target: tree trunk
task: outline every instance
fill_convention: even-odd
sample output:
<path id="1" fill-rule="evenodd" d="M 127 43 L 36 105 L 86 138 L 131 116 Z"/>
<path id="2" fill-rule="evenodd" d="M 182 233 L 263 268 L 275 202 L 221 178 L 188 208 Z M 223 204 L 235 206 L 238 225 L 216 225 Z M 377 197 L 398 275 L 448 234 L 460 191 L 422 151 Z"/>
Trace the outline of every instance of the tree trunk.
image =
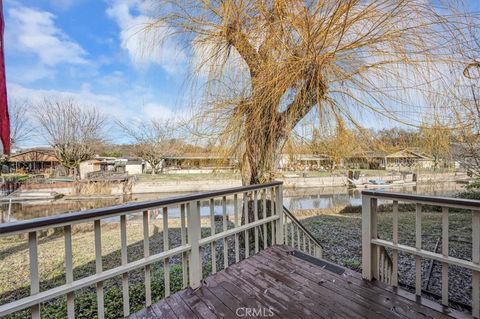
<path id="1" fill-rule="evenodd" d="M 245 150 L 242 156 L 241 167 L 242 184 L 247 185 L 262 184 L 273 180 L 277 162 L 280 158 L 283 147 L 285 143 L 285 139 L 282 134 L 275 134 L 275 138 L 270 137 L 269 127 L 266 125 L 258 129 L 254 129 L 248 132 L 245 141 Z M 244 224 L 248 221 L 250 222 L 254 221 L 254 201 L 253 194 L 249 196 L 247 211 L 242 210 L 241 223 Z M 253 229 L 249 231 L 250 247 L 254 247 L 254 232 Z M 259 215 L 268 214 L 267 212 L 260 212 L 261 202 L 257 206 L 259 209 Z M 245 239 L 241 233 L 240 238 L 242 246 Z M 268 207 L 270 207 L 270 200 L 267 200 Z M 260 236 L 265 236 L 262 232 Z M 272 239 L 268 238 L 269 242 Z"/>
<path id="2" fill-rule="evenodd" d="M 259 117 L 258 113 L 254 115 L 250 114 L 246 114 L 245 143 L 245 150 L 242 156 L 241 167 L 242 185 L 251 185 L 269 182 L 273 180 L 276 165 L 280 159 L 283 147 L 286 141 L 285 137 L 289 134 L 284 127 L 280 128 L 279 118 L 269 112 L 272 108 L 264 105 L 265 111 L 260 120 L 253 117 Z M 279 123 L 272 124 L 275 121 Z"/>
<path id="3" fill-rule="evenodd" d="M 151 168 L 151 174 L 152 176 L 156 174 L 156 166 L 155 161 L 150 161 L 152 162 L 147 162 L 150 164 Z"/>
<path id="4" fill-rule="evenodd" d="M 281 140 L 277 141 L 273 141 L 266 143 L 261 143 L 259 139 L 251 138 L 245 148 L 246 149 L 243 155 L 241 167 L 242 183 L 244 185 L 251 185 L 264 183 L 272 181 L 274 177 L 275 167 L 281 153 L 283 144 Z"/>

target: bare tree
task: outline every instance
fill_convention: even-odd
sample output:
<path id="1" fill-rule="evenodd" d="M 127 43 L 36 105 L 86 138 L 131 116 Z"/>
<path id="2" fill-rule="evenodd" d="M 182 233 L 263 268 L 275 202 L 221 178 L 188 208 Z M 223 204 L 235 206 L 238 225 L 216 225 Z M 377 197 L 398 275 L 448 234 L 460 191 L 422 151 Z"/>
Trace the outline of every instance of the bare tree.
<path id="1" fill-rule="evenodd" d="M 104 140 L 103 132 L 106 122 L 106 117 L 94 108 L 86 107 L 70 99 L 45 99 L 43 103 L 37 107 L 35 116 L 39 124 L 41 133 L 54 150 L 57 157 L 62 165 L 69 170 L 70 174 L 76 175 L 80 162 L 92 158 L 95 154 L 97 146 L 102 144 Z"/>
<path id="2" fill-rule="evenodd" d="M 29 112 L 31 109 L 31 104 L 26 100 L 21 101 L 16 99 L 8 102 L 9 109 L 10 125 L 10 135 L 11 145 L 13 149 L 20 144 L 31 139 L 34 135 L 35 129 L 32 122 L 30 118 L 31 114 Z"/>
<path id="3" fill-rule="evenodd" d="M 437 1 L 413 0 L 386 1 L 330 0 L 325 1 L 277 0 L 161 0 L 157 2 L 158 10 L 152 7 L 152 16 L 157 17 L 146 29 L 146 34 L 162 35 L 162 39 L 146 44 L 153 46 L 165 44 L 164 35 L 174 37 L 191 49 L 195 66 L 193 73 L 204 93 L 203 107 L 198 113 L 198 125 L 204 132 L 220 138 L 220 145 L 229 145 L 234 153 L 241 158 L 242 180 L 244 184 L 260 183 L 271 179 L 280 153 L 296 125 L 306 117 L 318 117 L 317 123 L 332 122 L 339 116 L 345 120 L 360 125 L 360 118 L 367 116 L 374 121 L 382 118 L 416 125 L 424 104 L 421 97 L 425 92 L 447 93 L 451 80 L 460 71 L 456 64 L 463 61 L 458 53 L 460 44 L 464 45 L 463 29 L 466 15 L 456 14 L 455 1 L 441 6 Z"/>
<path id="4" fill-rule="evenodd" d="M 148 163 L 151 167 L 151 174 L 154 175 L 159 169 L 163 171 L 163 164 L 165 157 L 172 156 L 179 154 L 182 146 L 178 138 L 176 138 L 178 131 L 171 121 L 151 119 L 137 125 L 130 123 L 119 121 L 116 122 L 121 129 L 129 138 L 133 140 L 134 152 L 136 156 L 140 157 Z"/>

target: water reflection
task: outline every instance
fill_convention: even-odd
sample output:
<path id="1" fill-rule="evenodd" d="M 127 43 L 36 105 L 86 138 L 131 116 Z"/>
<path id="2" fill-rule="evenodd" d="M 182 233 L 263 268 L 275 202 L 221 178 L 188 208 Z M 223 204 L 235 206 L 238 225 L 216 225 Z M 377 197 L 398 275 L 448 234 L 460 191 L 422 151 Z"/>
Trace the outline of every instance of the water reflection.
<path id="1" fill-rule="evenodd" d="M 291 191 L 287 190 L 284 196 L 284 203 L 290 210 L 313 209 L 322 209 L 340 207 L 349 205 L 354 206 L 361 206 L 361 189 L 331 188 L 316 188 L 314 189 L 299 189 Z M 436 196 L 451 196 L 463 190 L 463 185 L 452 182 L 446 183 L 424 184 L 421 185 L 404 187 L 404 186 L 383 188 L 378 188 L 375 190 L 382 191 L 421 194 Z"/>
<path id="2" fill-rule="evenodd" d="M 9 214 L 8 204 L 1 204 L 1 223 L 60 214 L 67 212 L 78 211 L 115 205 L 133 201 L 141 201 L 165 198 L 185 194 L 183 193 L 150 193 L 148 194 L 139 194 L 135 195 L 131 198 L 117 198 L 85 201 L 59 200 L 47 203 L 30 202 L 18 203 L 13 203 Z M 349 205 L 356 206 L 361 205 L 361 190 L 357 189 L 349 190 L 345 188 L 337 187 L 328 187 L 324 188 L 284 189 L 284 203 L 290 210 L 311 209 L 320 209 L 340 207 Z M 463 189 L 463 185 L 452 182 L 444 183 L 424 184 L 417 186 L 386 188 L 385 191 L 425 194 L 437 196 L 449 196 L 459 192 Z M 202 216 L 206 216 L 210 214 L 210 205 L 208 201 L 202 201 L 200 212 Z M 227 197 L 226 206 L 227 215 L 233 215 L 234 211 L 233 197 Z M 221 216 L 223 212 L 223 207 L 220 199 L 215 201 L 214 206 L 214 213 Z M 168 209 L 169 217 L 180 217 L 180 207 L 173 206 Z M 153 215 L 161 216 L 161 212 L 157 212 Z"/>

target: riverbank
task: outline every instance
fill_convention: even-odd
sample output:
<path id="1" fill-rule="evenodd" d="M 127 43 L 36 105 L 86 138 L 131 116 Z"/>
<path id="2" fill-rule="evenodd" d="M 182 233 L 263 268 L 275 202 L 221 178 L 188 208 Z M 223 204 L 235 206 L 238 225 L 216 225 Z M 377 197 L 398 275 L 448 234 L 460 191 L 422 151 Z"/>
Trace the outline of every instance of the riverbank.
<path id="1" fill-rule="evenodd" d="M 135 176 L 135 181 L 128 190 L 128 194 L 173 193 L 202 192 L 241 186 L 240 176 L 233 173 L 178 174 L 141 175 Z M 286 172 L 276 178 L 284 182 L 284 189 L 321 188 L 347 187 L 348 183 L 346 172 Z M 86 196 L 100 192 L 79 192 L 75 183 L 59 183 L 39 184 L 32 183 L 21 186 L 23 191 L 54 192 L 67 196 Z M 370 180 L 382 180 L 386 182 L 409 183 L 413 182 L 413 174 L 402 175 L 398 172 L 392 172 L 376 170 L 364 170 L 358 180 L 359 184 L 366 183 Z M 465 173 L 454 172 L 448 173 L 425 173 L 417 175 L 417 183 L 452 182 L 465 182 L 471 179 Z M 125 195 L 125 189 L 122 183 L 112 183 L 107 185 L 102 185 L 101 195 Z"/>
<path id="2" fill-rule="evenodd" d="M 242 186 L 240 179 L 210 179 L 205 175 L 202 180 L 188 179 L 169 179 L 167 176 L 160 178 L 151 180 L 147 179 L 139 179 L 132 187 L 132 194 L 137 194 L 169 192 L 193 192 L 208 191 L 226 188 Z M 285 177 L 293 174 L 285 174 L 276 179 L 283 181 L 285 189 L 309 188 L 340 187 L 344 187 L 348 185 L 348 181 L 345 175 L 316 176 L 300 177 Z M 359 178 L 358 183 L 366 183 L 371 179 L 383 180 L 387 182 L 399 181 L 412 182 L 413 178 L 413 174 L 402 175 L 397 172 L 375 171 L 366 171 L 363 176 Z M 466 173 L 456 173 L 440 173 L 436 174 L 432 173 L 424 174 L 420 174 L 417 178 L 418 183 L 465 181 L 470 179 Z"/>
<path id="3" fill-rule="evenodd" d="M 192 193 L 192 190 L 183 192 L 165 193 L 164 192 L 154 193 L 134 194 L 125 196 L 117 195 L 74 196 L 70 195 L 53 201 L 32 201 L 5 203 L 1 204 L 0 222 L 8 222 L 60 214 L 68 212 L 105 207 L 127 203 L 155 200 Z M 361 189 L 349 189 L 345 187 L 308 187 L 306 188 L 284 188 L 283 194 L 284 204 L 289 210 L 303 212 L 309 209 L 321 209 L 325 211 L 335 213 L 347 207 L 361 205 Z M 434 182 L 430 183 L 420 183 L 416 186 L 398 186 L 386 189 L 393 192 L 425 194 L 436 196 L 450 196 L 464 191 L 465 184 L 454 182 Z M 176 207 L 168 211 L 171 218 L 179 218 L 179 211 Z M 208 203 L 202 203 L 201 215 L 209 214 Z M 231 198 L 227 198 L 227 211 L 233 211 L 233 202 Z M 221 208 L 217 202 L 215 212 L 221 213 Z"/>

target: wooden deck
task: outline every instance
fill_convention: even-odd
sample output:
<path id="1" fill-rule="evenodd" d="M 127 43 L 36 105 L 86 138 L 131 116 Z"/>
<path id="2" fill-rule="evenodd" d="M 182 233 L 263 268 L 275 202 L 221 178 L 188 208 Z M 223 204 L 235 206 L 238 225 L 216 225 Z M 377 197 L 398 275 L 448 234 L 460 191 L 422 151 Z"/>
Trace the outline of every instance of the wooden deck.
<path id="1" fill-rule="evenodd" d="M 415 296 L 402 290 L 396 291 L 381 283 L 363 281 L 358 273 L 344 269 L 332 264 L 326 264 L 311 257 L 307 261 L 298 253 L 285 246 L 275 246 L 260 252 L 205 279 L 202 286 L 194 291 L 190 288 L 179 292 L 138 313 L 131 315 L 130 318 L 329 318 L 447 318 L 451 317 L 462 318 L 472 318 L 468 314 L 444 309 L 436 303 L 423 299 L 415 301 Z"/>

